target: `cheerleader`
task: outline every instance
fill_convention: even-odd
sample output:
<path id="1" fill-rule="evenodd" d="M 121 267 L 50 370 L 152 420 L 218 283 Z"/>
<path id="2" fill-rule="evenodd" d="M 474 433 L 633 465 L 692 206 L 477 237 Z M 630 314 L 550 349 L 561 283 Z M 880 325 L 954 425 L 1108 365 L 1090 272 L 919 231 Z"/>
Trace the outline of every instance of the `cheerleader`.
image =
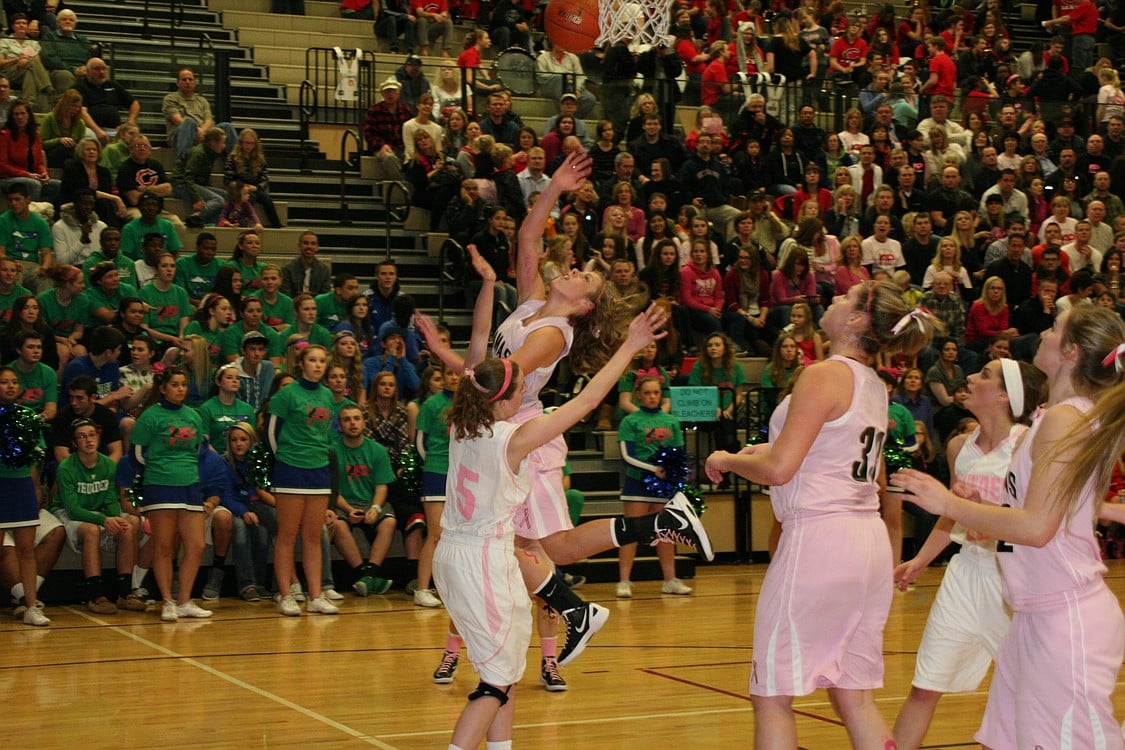
<path id="1" fill-rule="evenodd" d="M 894 284 L 868 282 L 852 286 L 847 295 L 836 299 L 821 321 L 832 342 L 832 357 L 810 366 L 770 417 L 770 443 L 745 447 L 736 455 L 721 450 L 708 457 L 705 471 L 714 482 L 731 470 L 750 481 L 772 486 L 771 504 L 782 525 L 779 547 L 763 581 L 755 620 L 750 692 L 755 714 L 755 747 L 797 747 L 797 729 L 792 700 L 825 686 L 855 748 L 884 750 L 895 745 L 873 695 L 883 682 L 883 634 L 892 598 L 892 553 L 887 529 L 879 515 L 879 484 L 888 408 L 886 389 L 867 363 L 879 349 L 915 351 L 927 343 L 941 323 L 924 310 L 910 310 Z"/>
<path id="2" fill-rule="evenodd" d="M 321 383 L 327 369 L 328 353 L 324 346 L 310 345 L 297 352 L 298 380 L 279 390 L 269 403 L 265 428 L 266 441 L 275 457 L 272 479 L 277 508 L 278 526 L 274 563 L 279 595 L 278 600 L 280 614 L 287 616 L 300 616 L 293 586 L 297 581 L 294 559 L 294 549 L 299 529 L 302 546 L 302 564 L 309 593 L 307 607 L 308 612 L 330 615 L 339 614 L 339 609 L 322 591 L 322 552 L 321 539 L 330 493 L 329 442 L 332 396 Z"/>
<path id="3" fill-rule="evenodd" d="M 918 651 L 912 689 L 895 722 L 894 733 L 899 750 L 919 748 L 943 693 L 975 691 L 984 678 L 1011 622 L 1003 598 L 1000 572 L 996 559 L 996 540 L 943 517 L 929 535 L 917 556 L 895 568 L 895 582 L 904 591 L 952 541 L 961 545 L 961 551 L 950 560 L 929 615 Z M 1024 433 L 1031 414 L 1038 408 L 1044 385 L 1043 374 L 1032 365 L 1004 358 L 989 363 L 980 373 L 969 377 L 969 395 L 964 404 L 979 420 L 979 427 L 970 434 L 951 438 L 947 450 L 957 492 L 994 506 L 1004 503 L 1004 484 L 1014 447 Z"/>
<path id="4" fill-rule="evenodd" d="M 17 466 L 8 465 L 7 460 L 0 462 L 0 497 L 5 499 L 0 504 L 0 531 L 8 531 L 14 540 L 19 569 L 20 581 L 23 585 L 22 619 L 25 624 L 43 627 L 51 623 L 42 610 L 42 604 L 37 598 L 38 580 L 35 553 L 35 534 L 39 523 L 38 470 L 29 463 Z M 27 411 L 29 416 L 35 413 L 15 403 L 22 392 L 17 372 L 10 366 L 0 367 L 0 406 L 14 411 L 6 418 L 11 419 L 22 411 Z M 46 447 L 40 435 L 38 447 Z M 10 450 L 9 446 L 4 446 L 4 450 Z"/>
<path id="5" fill-rule="evenodd" d="M 637 517 L 659 512 L 668 501 L 668 497 L 655 496 L 645 485 L 645 477 L 654 475 L 661 479 L 665 478 L 665 469 L 647 462 L 663 447 L 683 447 L 684 441 L 679 420 L 664 412 L 661 407 L 663 396 L 661 378 L 653 376 L 644 376 L 636 381 L 635 390 L 640 402 L 639 410 L 629 414 L 621 421 L 618 431 L 622 456 L 627 464 L 622 500 L 625 517 Z M 675 576 L 674 545 L 660 543 L 655 546 L 663 577 L 662 594 L 689 595 L 692 589 Z M 621 546 L 619 553 L 619 581 L 615 590 L 618 598 L 632 597 L 631 573 L 636 552 L 636 543 Z"/>
<path id="6" fill-rule="evenodd" d="M 1061 313 L 1051 328 L 1043 332 L 1034 363 L 1047 375 L 1050 399 L 1015 450 L 1005 481 L 1005 507 L 974 502 L 954 495 L 930 476 L 911 470 L 896 473 L 891 482 L 913 494 L 914 503 L 998 540 L 997 551 L 1007 600 L 1013 612 L 1012 625 L 999 650 L 982 725 L 974 739 L 991 749 L 1028 746 L 1123 749 L 1122 729 L 1113 714 L 1112 696 L 1125 649 L 1125 623 L 1118 600 L 1106 585 L 1094 524 L 1114 462 L 1108 458 L 1125 452 L 1125 385 L 1122 378 L 1122 358 L 1125 353 L 1125 323 L 1113 311 L 1084 305 Z"/>
<path id="7" fill-rule="evenodd" d="M 154 550 L 152 569 L 163 601 L 161 620 L 174 623 L 179 617 L 196 618 L 210 617 L 212 612 L 196 605 L 190 597 L 205 545 L 204 534 L 205 525 L 204 498 L 199 475 L 199 447 L 204 435 L 203 420 L 195 410 L 185 405 L 188 392 L 188 375 L 182 368 L 170 368 L 154 376 L 154 393 L 160 398 L 142 412 L 131 432 L 132 458 L 144 473 L 144 485 L 140 509 L 150 524 Z M 179 564 L 178 601 L 172 598 L 173 563 L 178 543 L 182 543 L 183 555 Z"/>
<path id="8" fill-rule="evenodd" d="M 434 574 L 454 623 L 461 632 L 480 680 L 455 726 L 449 746 L 452 750 L 475 748 L 486 738 L 490 747 L 510 747 L 514 713 L 513 690 L 524 671 L 531 630 L 530 603 L 514 550 L 515 516 L 532 488 L 531 452 L 563 433 L 599 405 L 639 349 L 655 338 L 654 331 L 663 324 L 663 313 L 655 307 L 633 320 L 625 343 L 580 393 L 551 414 L 516 424 L 510 421 L 522 407 L 525 385 L 521 367 L 509 359 L 486 359 L 474 369 L 467 368 L 452 406 L 449 474 L 453 478 L 441 520 L 444 533 L 434 555 Z M 680 495 L 680 501 L 696 526 L 699 522 Z"/>

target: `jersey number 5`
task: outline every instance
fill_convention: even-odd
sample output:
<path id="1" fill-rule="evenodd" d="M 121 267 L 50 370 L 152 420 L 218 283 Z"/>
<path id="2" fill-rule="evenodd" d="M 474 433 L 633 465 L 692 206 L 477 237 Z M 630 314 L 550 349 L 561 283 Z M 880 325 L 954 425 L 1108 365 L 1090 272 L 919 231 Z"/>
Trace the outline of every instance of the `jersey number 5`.
<path id="1" fill-rule="evenodd" d="M 476 501 L 475 495 L 468 485 L 479 483 L 479 474 L 464 466 L 460 466 L 458 471 L 455 489 L 455 503 L 458 511 L 465 520 L 472 520 Z"/>
<path id="2" fill-rule="evenodd" d="M 862 446 L 860 460 L 853 463 L 852 470 L 853 479 L 860 482 L 874 482 L 878 474 L 879 461 L 885 438 L 885 432 L 869 426 L 861 433 L 860 440 Z"/>

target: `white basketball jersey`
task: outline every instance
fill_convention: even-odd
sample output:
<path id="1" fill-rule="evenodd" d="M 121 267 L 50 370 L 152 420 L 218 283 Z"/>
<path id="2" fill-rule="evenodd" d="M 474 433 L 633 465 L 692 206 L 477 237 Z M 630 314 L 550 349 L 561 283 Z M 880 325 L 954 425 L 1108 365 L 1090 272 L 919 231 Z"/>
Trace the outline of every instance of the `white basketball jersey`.
<path id="1" fill-rule="evenodd" d="M 1005 483 L 1014 448 L 1019 439 L 1027 430 L 1027 426 L 1014 424 L 1007 437 L 987 454 L 982 452 L 978 444 L 980 429 L 975 430 L 965 441 L 955 460 L 954 474 L 955 480 L 979 492 L 982 502 L 999 506 L 1005 502 Z M 961 545 L 972 544 L 994 552 L 996 540 L 967 528 L 958 521 L 950 533 L 951 539 Z"/>
<path id="2" fill-rule="evenodd" d="M 492 352 L 494 357 L 505 358 L 521 348 L 533 332 L 546 327 L 558 327 L 566 343 L 557 361 L 530 372 L 524 372 L 525 390 L 519 411 L 514 421 L 521 423 L 542 414 L 543 408 L 539 394 L 550 378 L 559 361 L 569 353 L 573 338 L 573 329 L 568 319 L 562 316 L 544 317 L 525 325 L 525 321 L 545 305 L 545 300 L 529 299 L 517 307 L 496 330 Z"/>

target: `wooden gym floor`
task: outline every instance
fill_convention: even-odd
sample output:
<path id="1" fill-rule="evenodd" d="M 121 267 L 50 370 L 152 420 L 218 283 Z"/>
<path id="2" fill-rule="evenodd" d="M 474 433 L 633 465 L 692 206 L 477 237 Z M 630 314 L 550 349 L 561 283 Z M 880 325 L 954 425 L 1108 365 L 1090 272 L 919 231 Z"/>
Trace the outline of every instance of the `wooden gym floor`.
<path id="1" fill-rule="evenodd" d="M 229 598 L 216 602 L 211 620 L 161 624 L 156 611 L 95 616 L 76 606 L 50 606 L 51 628 L 35 630 L 0 613 L 0 690 L 4 706 L 0 743 L 1 748 L 320 748 L 445 749 L 453 724 L 477 678 L 464 656 L 454 684 L 436 687 L 429 678 L 440 656 L 446 630 L 445 611 L 415 608 L 401 592 L 361 599 L 348 595 L 340 616 L 279 617 L 273 603 L 247 604 Z M 754 721 L 747 691 L 753 612 L 765 566 L 700 566 L 693 597 L 661 596 L 658 582 L 635 582 L 632 600 L 615 600 L 612 584 L 586 585 L 579 593 L 612 609 L 611 619 L 583 656 L 563 672 L 571 690 L 549 694 L 538 684 L 539 644 L 533 637 L 526 675 L 518 690 L 514 746 L 520 748 L 639 748 L 657 746 L 671 750 L 751 747 Z M 885 636 L 886 687 L 877 694 L 880 706 L 891 723 L 908 691 L 916 650 L 942 570 L 929 570 L 912 591 L 896 595 Z M 977 747 L 971 738 L 985 706 L 987 682 L 977 693 L 943 698 L 925 748 Z M 822 691 L 796 700 L 801 746 L 810 750 L 838 750 L 849 746 L 843 729 Z M 1120 595 L 1125 589 L 1125 561 L 1110 562 L 1109 586 Z M 1125 689 L 1114 696 L 1119 716 L 1125 715 Z"/>

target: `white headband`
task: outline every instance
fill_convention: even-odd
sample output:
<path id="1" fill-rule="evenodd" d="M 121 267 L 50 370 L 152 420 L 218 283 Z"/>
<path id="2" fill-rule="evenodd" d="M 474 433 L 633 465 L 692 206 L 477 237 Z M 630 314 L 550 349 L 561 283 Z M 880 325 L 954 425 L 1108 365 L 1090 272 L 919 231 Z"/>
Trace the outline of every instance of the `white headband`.
<path id="1" fill-rule="evenodd" d="M 926 315 L 930 314 L 929 310 L 920 306 L 911 310 L 900 318 L 892 328 L 892 334 L 897 335 L 909 325 L 911 321 L 915 322 L 918 328 L 923 333 L 927 332 L 924 321 Z"/>
<path id="2" fill-rule="evenodd" d="M 1007 392 L 1012 416 L 1017 420 L 1021 419 L 1024 409 L 1024 386 L 1018 362 L 1008 358 L 1000 358 L 1000 362 L 1005 388 Z"/>

